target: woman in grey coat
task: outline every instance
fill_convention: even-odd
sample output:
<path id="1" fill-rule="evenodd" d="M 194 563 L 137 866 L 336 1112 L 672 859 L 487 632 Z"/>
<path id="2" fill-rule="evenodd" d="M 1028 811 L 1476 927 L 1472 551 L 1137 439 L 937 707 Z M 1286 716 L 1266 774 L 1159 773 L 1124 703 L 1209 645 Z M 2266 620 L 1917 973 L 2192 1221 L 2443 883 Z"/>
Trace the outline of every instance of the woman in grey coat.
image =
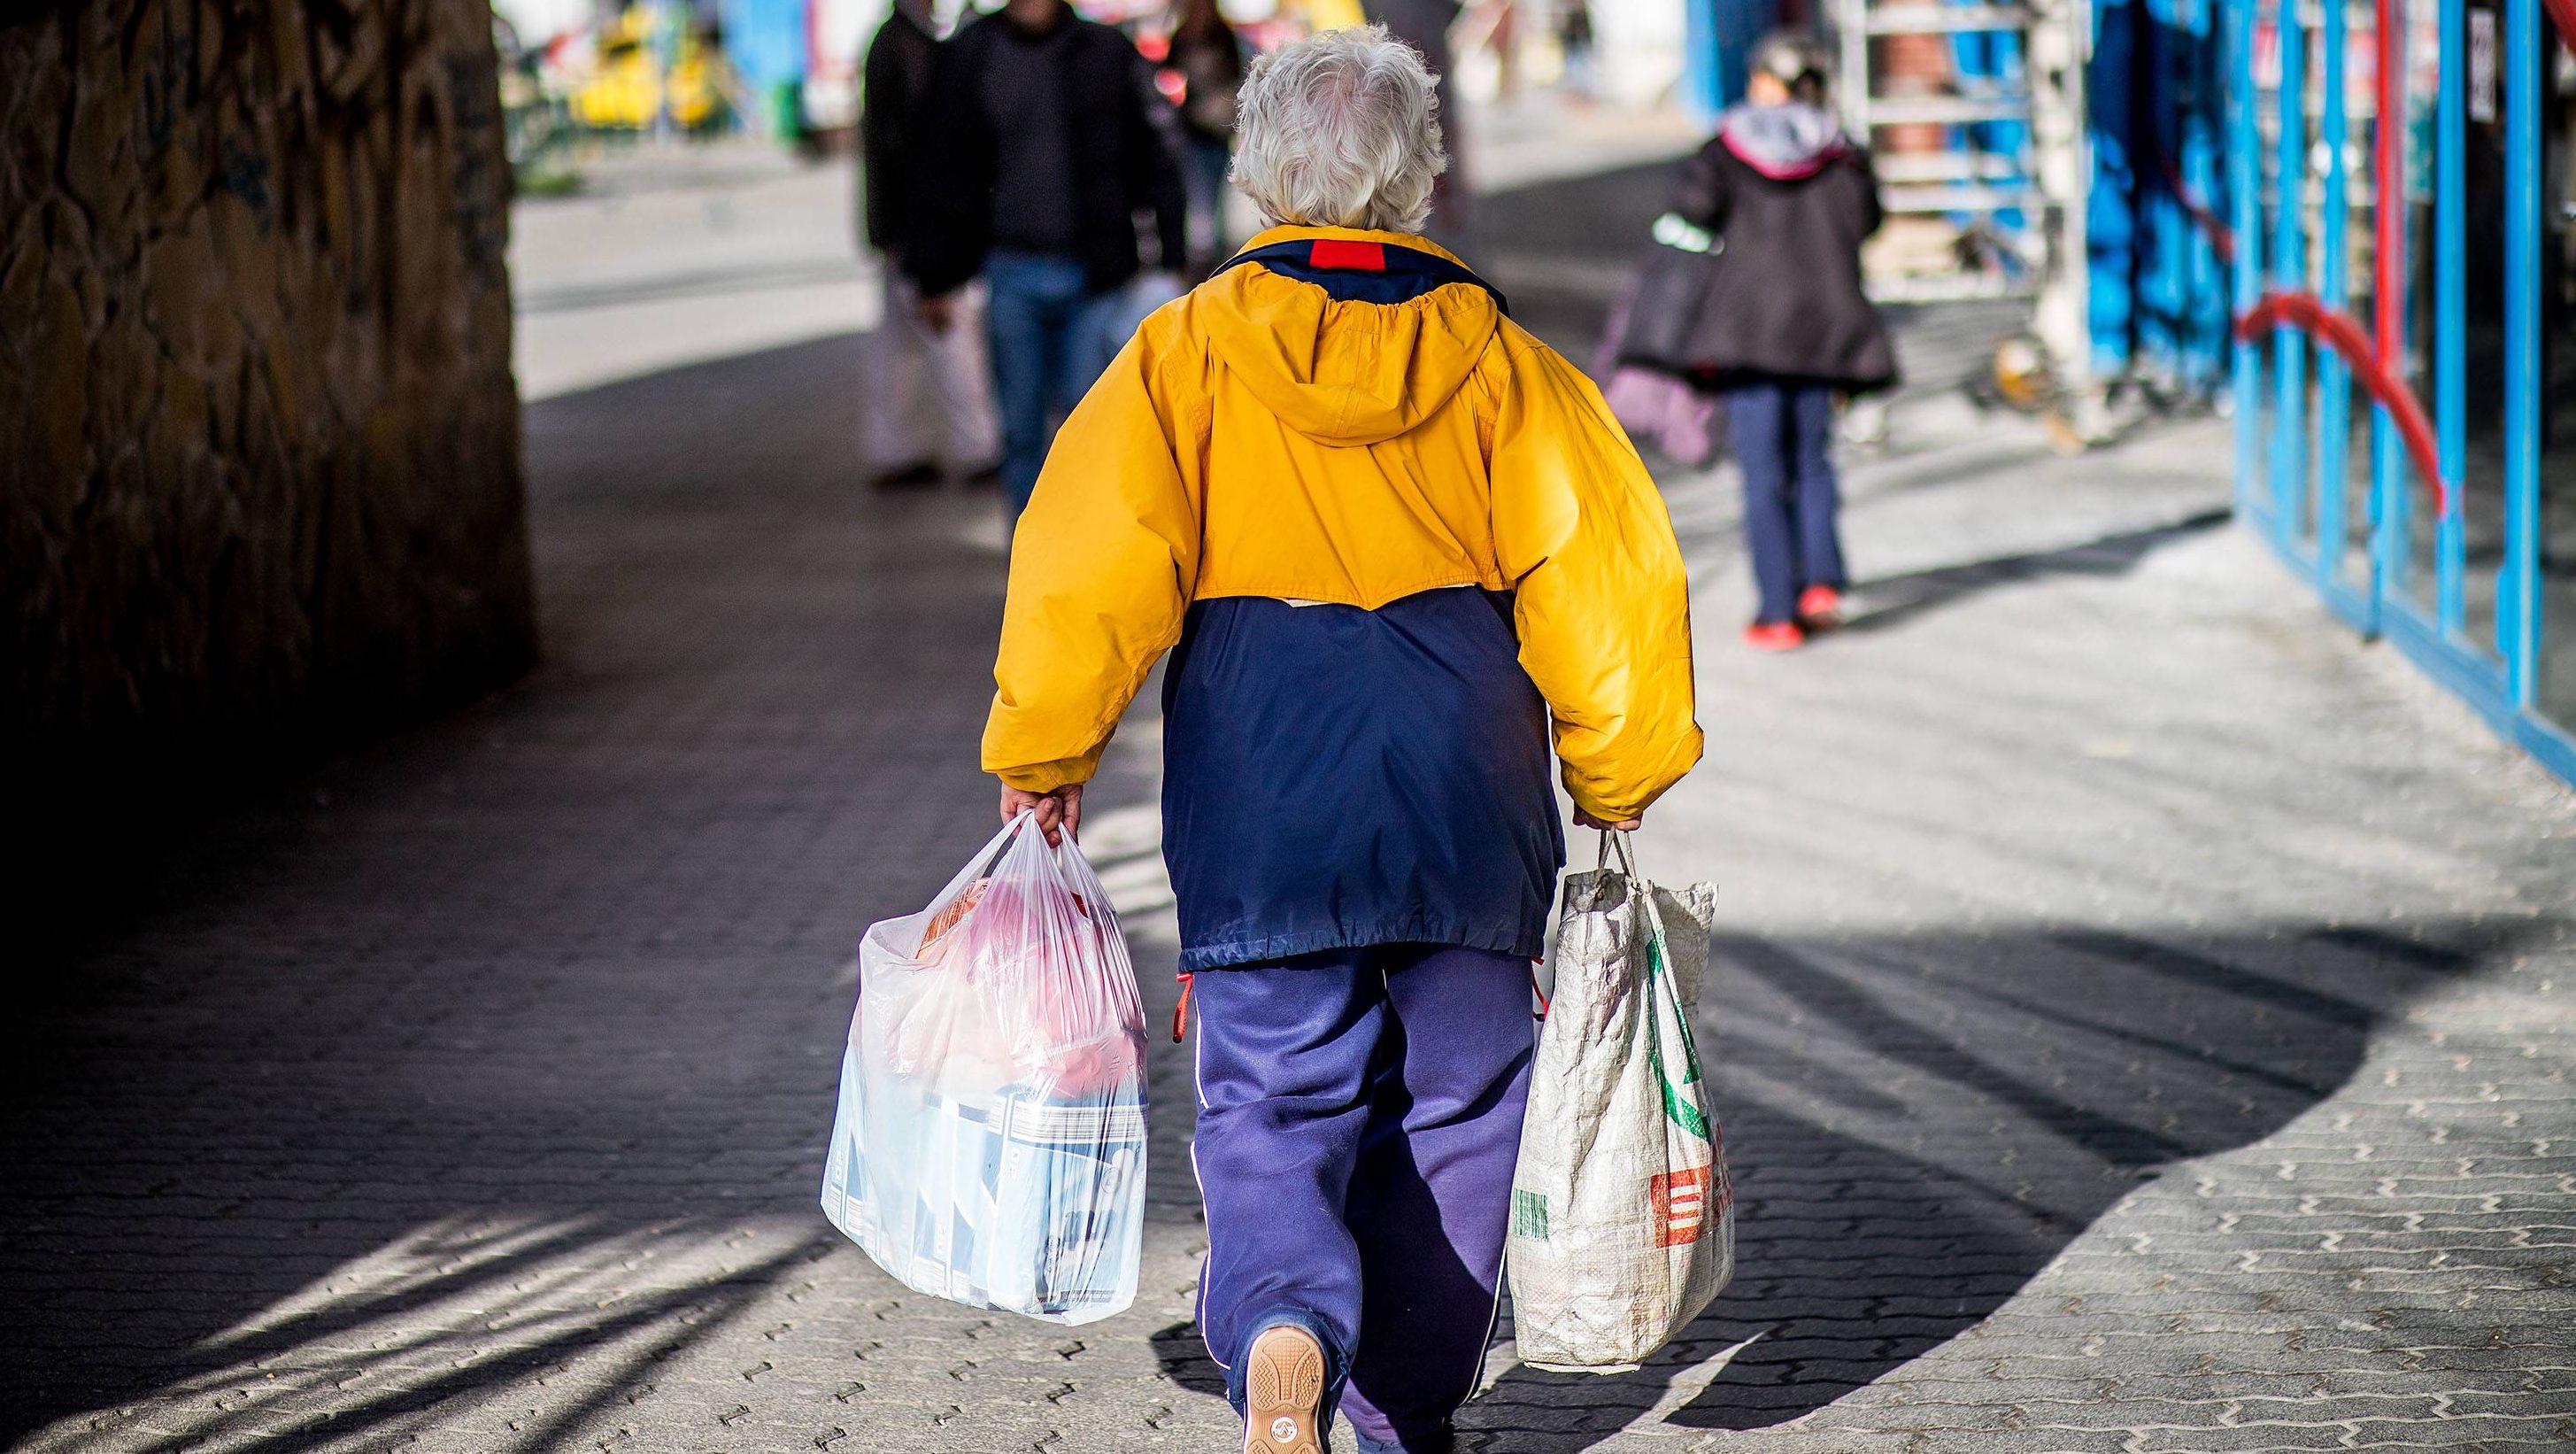
<path id="1" fill-rule="evenodd" d="M 1755 49 L 1746 102 L 1727 111 L 1716 136 L 1686 165 L 1674 210 L 1724 244 L 1687 349 L 1695 382 L 1726 391 L 1729 434 L 1745 479 L 1746 529 L 1761 598 L 1745 641 L 1760 650 L 1786 650 L 1838 620 L 1846 581 L 1838 534 L 1838 489 L 1831 456 L 1833 396 L 1888 388 L 1898 373 L 1884 324 L 1863 290 L 1859 248 L 1882 218 L 1868 152 L 1851 140 L 1825 104 L 1825 68 L 1819 46 L 1802 36 L 1773 36 Z"/>

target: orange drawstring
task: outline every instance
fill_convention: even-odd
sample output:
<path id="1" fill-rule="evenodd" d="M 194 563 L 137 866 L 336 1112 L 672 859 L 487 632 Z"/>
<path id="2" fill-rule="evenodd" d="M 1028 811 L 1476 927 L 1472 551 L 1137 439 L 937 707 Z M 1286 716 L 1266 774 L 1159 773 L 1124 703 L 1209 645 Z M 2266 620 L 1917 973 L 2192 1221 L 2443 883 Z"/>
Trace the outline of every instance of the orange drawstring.
<path id="1" fill-rule="evenodd" d="M 1188 1020 L 1188 1011 L 1194 983 L 1194 973 L 1182 972 L 1176 976 L 1181 988 L 1180 996 L 1174 1012 L 1172 1026 L 1172 1041 L 1177 1044 L 1184 1042 Z"/>

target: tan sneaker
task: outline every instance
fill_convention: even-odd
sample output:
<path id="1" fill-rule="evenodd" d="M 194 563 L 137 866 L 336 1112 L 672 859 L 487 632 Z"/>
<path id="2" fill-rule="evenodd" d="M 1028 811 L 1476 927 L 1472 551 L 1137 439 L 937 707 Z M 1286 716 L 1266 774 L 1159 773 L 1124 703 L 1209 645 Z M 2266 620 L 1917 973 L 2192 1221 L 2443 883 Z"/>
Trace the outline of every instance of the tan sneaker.
<path id="1" fill-rule="evenodd" d="M 1325 1454 L 1320 1427 L 1320 1406 L 1326 1384 L 1326 1362 L 1319 1342 L 1304 1329 L 1283 1324 L 1269 1328 L 1257 1337 L 1248 1355 L 1245 1370 L 1246 1416 L 1246 1454 Z"/>

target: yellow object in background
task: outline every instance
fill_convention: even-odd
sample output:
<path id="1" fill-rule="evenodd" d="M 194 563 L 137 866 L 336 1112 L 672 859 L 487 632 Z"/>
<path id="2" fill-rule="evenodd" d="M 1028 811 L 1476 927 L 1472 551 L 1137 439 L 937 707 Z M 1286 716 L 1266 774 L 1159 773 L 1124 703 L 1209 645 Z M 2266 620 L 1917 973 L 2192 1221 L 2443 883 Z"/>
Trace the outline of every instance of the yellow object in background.
<path id="1" fill-rule="evenodd" d="M 1300 15 L 1311 33 L 1359 26 L 1368 23 L 1360 0 L 1291 0 L 1281 9 Z"/>
<path id="2" fill-rule="evenodd" d="M 713 53 L 698 34 L 684 31 L 675 41 L 667 77 L 663 73 L 653 35 L 654 19 L 646 7 L 634 6 L 624 10 L 599 39 L 599 59 L 593 74 L 574 87 L 570 107 L 576 123 L 594 130 L 645 130 L 652 126 L 667 103 L 670 120 L 681 129 L 699 131 L 721 118 L 725 95 L 721 57 Z"/>

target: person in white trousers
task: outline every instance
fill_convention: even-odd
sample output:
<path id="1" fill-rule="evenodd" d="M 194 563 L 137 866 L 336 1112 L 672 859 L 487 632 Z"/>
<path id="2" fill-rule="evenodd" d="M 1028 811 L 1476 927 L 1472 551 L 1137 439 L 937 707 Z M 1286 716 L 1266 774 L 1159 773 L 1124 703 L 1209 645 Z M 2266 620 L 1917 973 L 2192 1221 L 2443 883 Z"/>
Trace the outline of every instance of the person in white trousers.
<path id="1" fill-rule="evenodd" d="M 889 256 L 880 260 L 884 298 L 881 322 L 870 337 L 861 402 L 862 450 L 875 485 L 888 488 L 937 482 L 943 464 L 956 473 L 988 483 L 997 475 L 1000 445 L 982 322 L 981 286 L 974 286 L 959 297 L 960 321 L 943 332 L 934 332 L 923 323 L 918 289 Z"/>
<path id="2" fill-rule="evenodd" d="M 935 331 L 924 323 L 919 290 L 902 268 L 898 250 L 908 228 L 917 155 L 916 132 L 939 44 L 927 0 L 898 0 L 864 58 L 865 104 L 862 120 L 863 232 L 877 259 L 883 290 L 882 320 L 870 338 L 861 398 L 862 455 L 880 488 L 933 484 L 943 464 L 970 477 L 991 478 L 999 465 L 1000 439 L 981 317 L 981 289 L 960 290 L 961 325 Z"/>

